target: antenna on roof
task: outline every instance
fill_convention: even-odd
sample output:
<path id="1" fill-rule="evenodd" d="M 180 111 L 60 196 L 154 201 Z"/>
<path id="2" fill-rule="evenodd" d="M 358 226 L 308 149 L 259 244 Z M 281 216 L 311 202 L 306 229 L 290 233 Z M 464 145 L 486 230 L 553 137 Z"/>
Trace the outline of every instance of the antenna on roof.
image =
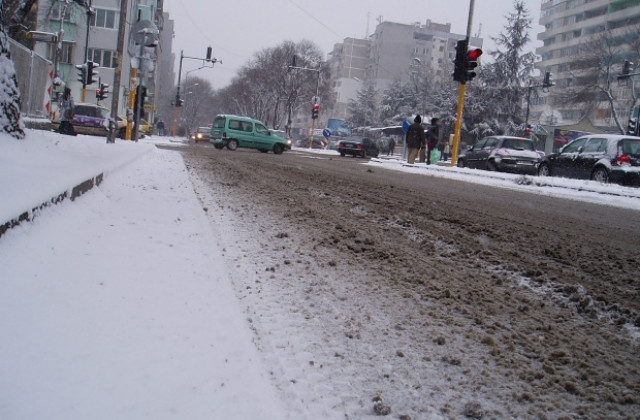
<path id="1" fill-rule="evenodd" d="M 480 38 L 481 36 L 482 27 L 482 23 L 479 23 L 479 26 L 477 34 L 475 36 L 476 38 Z"/>
<path id="2" fill-rule="evenodd" d="M 369 34 L 369 28 L 370 16 L 370 12 L 367 12 L 367 16 L 366 31 L 364 36 L 365 40 L 368 36 Z"/>

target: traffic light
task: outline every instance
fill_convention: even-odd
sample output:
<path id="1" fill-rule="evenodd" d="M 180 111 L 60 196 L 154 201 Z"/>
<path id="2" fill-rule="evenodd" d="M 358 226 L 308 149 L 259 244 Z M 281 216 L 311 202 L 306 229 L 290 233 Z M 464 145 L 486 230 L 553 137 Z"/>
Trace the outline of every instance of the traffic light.
<path id="1" fill-rule="evenodd" d="M 629 61 L 630 60 L 625 60 L 623 64 L 622 74 L 618 75 L 618 79 L 626 79 L 630 77 L 632 71 L 632 67 L 634 63 Z"/>
<path id="2" fill-rule="evenodd" d="M 77 80 L 84 84 L 86 83 L 87 77 L 87 66 L 86 64 L 76 65 L 75 66 L 77 70 Z"/>
<path id="3" fill-rule="evenodd" d="M 477 48 L 467 52 L 466 57 L 466 81 L 471 81 L 477 74 L 474 69 L 478 66 L 478 60 L 480 56 L 481 56 L 483 52 L 481 48 Z"/>
<path id="4" fill-rule="evenodd" d="M 181 98 L 179 93 L 176 93 L 176 95 L 173 105 L 174 103 L 175 107 L 179 107 L 183 106 L 184 100 L 182 99 Z"/>
<path id="5" fill-rule="evenodd" d="M 206 61 L 211 61 L 212 57 L 212 47 L 207 47 L 206 56 Z"/>
<path id="6" fill-rule="evenodd" d="M 296 67 L 296 55 L 293 55 L 290 66 L 288 66 L 288 70 L 286 71 L 291 71 L 292 69 Z"/>
<path id="7" fill-rule="evenodd" d="M 526 124 L 525 129 L 525 136 L 528 137 L 531 135 L 532 130 L 532 126 L 530 124 Z"/>
<path id="8" fill-rule="evenodd" d="M 97 99 L 102 100 L 108 98 L 108 93 L 111 93 L 108 91 L 109 85 L 109 84 L 100 83 L 100 89 L 96 90 Z"/>
<path id="9" fill-rule="evenodd" d="M 629 121 L 627 134 L 630 135 L 634 135 L 632 136 L 638 135 L 638 127 L 636 118 L 630 118 Z"/>
<path id="10" fill-rule="evenodd" d="M 455 50 L 456 48 L 456 54 L 454 62 L 454 67 L 453 80 L 462 83 L 466 83 L 467 71 L 467 61 L 468 39 L 457 40 Z"/>
<path id="11" fill-rule="evenodd" d="M 136 98 L 134 104 L 134 111 L 135 115 L 138 115 L 138 109 L 140 109 L 140 113 L 142 114 L 144 109 L 145 99 L 147 93 L 147 89 L 146 86 L 144 86 L 138 85 L 136 89 Z M 182 104 L 181 101 L 178 107 L 179 106 L 183 105 Z M 179 99 L 178 100 L 177 102 L 183 100 Z"/>
<path id="12" fill-rule="evenodd" d="M 96 63 L 91 61 L 87 61 L 86 66 L 86 85 L 90 85 L 94 83 L 96 78 L 99 74 L 96 69 L 96 68 L 100 66 Z"/>
<path id="13" fill-rule="evenodd" d="M 312 119 L 317 119 L 319 114 L 319 104 L 314 104 L 312 110 Z"/>
<path id="14" fill-rule="evenodd" d="M 551 80 L 551 76 L 552 74 L 548 71 L 546 71 L 543 80 L 542 87 L 544 88 L 548 88 L 554 85 L 554 84 Z"/>

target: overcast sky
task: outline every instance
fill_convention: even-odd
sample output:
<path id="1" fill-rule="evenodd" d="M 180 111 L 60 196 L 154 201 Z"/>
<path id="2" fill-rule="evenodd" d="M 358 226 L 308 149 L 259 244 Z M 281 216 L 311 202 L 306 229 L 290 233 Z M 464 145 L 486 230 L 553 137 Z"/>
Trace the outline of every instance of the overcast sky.
<path id="1" fill-rule="evenodd" d="M 208 46 L 212 47 L 214 57 L 222 61 L 212 69 L 208 68 L 188 73 L 210 80 L 214 88 L 221 88 L 227 85 L 240 67 L 246 63 L 256 52 L 266 48 L 274 47 L 287 40 L 297 42 L 304 39 L 313 40 L 327 55 L 335 45 L 347 37 L 362 38 L 374 32 L 378 19 L 400 23 L 424 22 L 428 19 L 437 23 L 451 23 L 453 33 L 466 34 L 470 0 L 402 0 L 398 1 L 376 0 L 165 0 L 164 7 L 176 24 L 173 49 L 179 62 L 181 49 L 187 57 L 204 57 Z M 472 23 L 472 36 L 479 35 L 485 39 L 484 51 L 493 50 L 496 45 L 489 39 L 498 35 L 507 23 L 506 16 L 513 11 L 513 0 L 476 0 Z M 541 0 L 526 1 L 532 21 L 531 35 L 531 50 L 538 46 L 537 35 L 542 29 L 538 23 Z M 185 59 L 183 63 L 183 81 L 187 71 L 199 68 L 201 62 Z M 176 62 L 176 76 L 179 69 Z"/>

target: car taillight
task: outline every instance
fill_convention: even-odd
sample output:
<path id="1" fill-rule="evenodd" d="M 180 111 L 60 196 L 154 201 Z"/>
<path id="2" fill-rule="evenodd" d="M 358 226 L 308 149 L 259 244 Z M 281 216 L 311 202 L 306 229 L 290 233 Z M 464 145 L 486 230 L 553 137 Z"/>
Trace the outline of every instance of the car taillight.
<path id="1" fill-rule="evenodd" d="M 357 147 L 358 150 L 362 149 L 364 147 L 360 144 L 358 144 Z"/>
<path id="2" fill-rule="evenodd" d="M 342 142 L 339 142 L 338 144 L 338 148 L 343 148 L 344 147 Z"/>
<path id="3" fill-rule="evenodd" d="M 627 155 L 622 155 L 620 156 L 611 163 L 616 166 L 621 166 L 630 165 L 631 163 L 631 158 Z"/>

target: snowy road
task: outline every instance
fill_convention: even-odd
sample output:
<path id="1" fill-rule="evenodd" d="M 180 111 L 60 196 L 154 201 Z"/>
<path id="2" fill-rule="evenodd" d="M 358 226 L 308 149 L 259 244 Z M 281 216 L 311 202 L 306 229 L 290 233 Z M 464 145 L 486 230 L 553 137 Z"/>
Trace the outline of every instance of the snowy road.
<path id="1" fill-rule="evenodd" d="M 282 395 L 299 403 L 306 412 L 321 413 L 328 419 L 375 418 L 374 401 L 379 396 L 395 418 L 562 418 L 636 418 L 640 412 L 639 328 L 640 212 L 440 178 L 394 172 L 338 156 L 317 158 L 295 151 L 278 156 L 247 151 L 220 151 L 204 146 L 181 149 L 197 194 L 213 227 L 232 242 L 222 244 L 227 265 L 238 268 L 231 279 L 255 335 L 258 348 L 267 356 Z"/>

